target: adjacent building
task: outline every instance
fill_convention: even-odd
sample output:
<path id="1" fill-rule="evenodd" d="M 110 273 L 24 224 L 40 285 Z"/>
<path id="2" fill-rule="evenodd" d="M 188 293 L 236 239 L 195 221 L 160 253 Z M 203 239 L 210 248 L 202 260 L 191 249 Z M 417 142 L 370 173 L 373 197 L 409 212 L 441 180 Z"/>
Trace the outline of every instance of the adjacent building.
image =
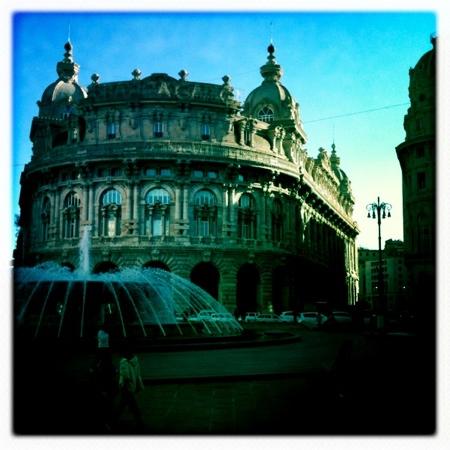
<path id="1" fill-rule="evenodd" d="M 384 294 L 386 298 L 386 305 L 389 312 L 400 312 L 407 308 L 407 300 L 406 293 L 407 277 L 404 254 L 404 246 L 402 241 L 392 240 L 386 240 L 382 258 L 382 267 Z M 374 308 L 377 304 L 379 296 L 380 281 L 379 276 L 379 251 L 362 248 L 358 248 L 358 253 L 359 275 L 359 301 L 364 304 L 369 308 Z"/>
<path id="2" fill-rule="evenodd" d="M 429 310 L 433 310 L 435 294 L 436 272 L 435 250 L 436 242 L 435 238 L 436 234 L 436 37 L 431 38 L 432 48 L 421 57 L 414 68 L 410 69 L 409 97 L 411 104 L 404 119 L 404 127 L 406 134 L 405 141 L 397 146 L 396 150 L 402 171 L 405 260 L 408 273 L 407 290 L 410 301 L 409 308 L 413 310 L 425 307 Z"/>
<path id="3" fill-rule="evenodd" d="M 63 60 L 57 63 L 58 78 L 45 89 L 38 104 L 39 112 L 31 124 L 32 157 L 21 175 L 20 230 L 15 257 L 15 265 L 32 265 L 51 260 L 74 269 L 79 265 L 79 242 L 84 232 L 90 232 L 91 272 L 115 270 L 126 266 L 159 267 L 190 279 L 209 292 L 232 311 L 280 311 L 288 309 L 302 309 L 306 303 L 322 299 L 341 306 L 356 303 L 358 291 L 358 272 L 355 239 L 359 231 L 352 217 L 354 202 L 350 181 L 342 168 L 334 143 L 331 152 L 321 148 L 315 157 L 309 155 L 306 148 L 307 137 L 300 118 L 299 105 L 281 81 L 283 70 L 275 59 L 275 47 L 269 45 L 267 60 L 260 69 L 262 83 L 253 90 L 242 104 L 236 100 L 230 78 L 224 75 L 220 84 L 189 81 L 187 70 L 181 70 L 176 78 L 164 73 L 155 73 L 145 76 L 136 68 L 128 81 L 101 82 L 98 73 L 91 76 L 92 83 L 86 88 L 78 83 L 79 65 L 74 61 L 72 44 L 67 43 Z"/>

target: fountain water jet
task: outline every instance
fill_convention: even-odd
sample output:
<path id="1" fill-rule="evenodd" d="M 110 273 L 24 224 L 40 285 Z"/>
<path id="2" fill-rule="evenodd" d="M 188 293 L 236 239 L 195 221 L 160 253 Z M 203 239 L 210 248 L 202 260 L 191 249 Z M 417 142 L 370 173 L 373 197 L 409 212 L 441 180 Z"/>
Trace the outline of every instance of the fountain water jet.
<path id="1" fill-rule="evenodd" d="M 80 273 L 87 274 L 90 272 L 90 237 L 91 225 L 85 225 L 83 229 L 83 234 L 80 242 L 79 253 L 79 266 L 78 270 Z"/>
<path id="2" fill-rule="evenodd" d="M 113 336 L 130 337 L 205 336 L 229 336 L 242 334 L 242 326 L 232 317 L 223 319 L 226 308 L 195 284 L 170 272 L 154 268 L 136 269 L 128 268 L 119 272 L 95 274 L 90 273 L 89 245 L 90 241 L 90 227 L 85 227 L 80 242 L 79 268 L 73 272 L 54 263 L 47 263 L 31 268 L 17 268 L 14 273 L 14 285 L 16 329 L 25 338 L 65 338 L 73 340 L 95 337 L 100 325 L 107 322 Z M 189 320 L 205 310 L 215 314 L 196 321 Z"/>

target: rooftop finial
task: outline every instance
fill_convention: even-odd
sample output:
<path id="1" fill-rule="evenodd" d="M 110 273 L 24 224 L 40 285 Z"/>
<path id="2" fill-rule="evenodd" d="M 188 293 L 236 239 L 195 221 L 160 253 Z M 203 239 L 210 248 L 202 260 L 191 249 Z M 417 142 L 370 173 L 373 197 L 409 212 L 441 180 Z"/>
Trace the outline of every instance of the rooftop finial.
<path id="1" fill-rule="evenodd" d="M 63 60 L 57 63 L 57 72 L 61 79 L 67 81 L 71 79 L 77 81 L 77 78 L 79 70 L 79 66 L 74 62 L 72 52 L 73 47 L 70 41 L 67 41 L 64 46 L 65 51 Z"/>
<path id="2" fill-rule="evenodd" d="M 437 38 L 436 33 L 432 33 L 431 35 L 430 33 L 430 41 L 434 49 L 435 47 L 436 49 L 436 42 Z"/>
<path id="3" fill-rule="evenodd" d="M 267 50 L 269 54 L 267 58 L 267 63 L 260 68 L 260 72 L 263 77 L 266 81 L 278 81 L 282 75 L 282 71 L 281 67 L 277 63 L 274 56 L 275 48 L 272 42 L 268 46 Z"/>
<path id="4" fill-rule="evenodd" d="M 337 156 L 336 147 L 334 140 L 334 136 L 333 138 L 333 142 L 331 146 L 332 150 L 330 158 L 331 163 L 335 166 L 339 166 L 340 162 L 340 158 Z"/>

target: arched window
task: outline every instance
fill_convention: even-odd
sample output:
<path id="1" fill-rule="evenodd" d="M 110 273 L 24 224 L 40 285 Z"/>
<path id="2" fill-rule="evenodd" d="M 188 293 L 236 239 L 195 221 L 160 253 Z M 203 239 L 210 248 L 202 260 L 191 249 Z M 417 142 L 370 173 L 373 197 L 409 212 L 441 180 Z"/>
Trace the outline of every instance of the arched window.
<path id="1" fill-rule="evenodd" d="M 145 198 L 146 208 L 145 233 L 154 236 L 163 236 L 169 234 L 170 216 L 170 210 L 171 198 L 169 194 L 165 189 L 159 188 L 154 188 L 148 192 Z"/>
<path id="2" fill-rule="evenodd" d="M 80 200 L 75 192 L 72 191 L 65 197 L 63 211 L 63 238 L 79 238 L 80 214 Z"/>
<path id="3" fill-rule="evenodd" d="M 202 189 L 195 194 L 194 201 L 194 218 L 196 226 L 196 232 L 197 236 L 214 236 L 217 231 L 217 200 L 215 195 L 210 191 L 206 189 Z"/>
<path id="4" fill-rule="evenodd" d="M 49 238 L 50 217 L 51 209 L 50 198 L 46 197 L 43 200 L 42 204 L 41 213 L 41 237 L 42 241 L 47 241 Z"/>
<path id="5" fill-rule="evenodd" d="M 272 240 L 279 243 L 283 238 L 283 210 L 281 201 L 278 199 L 274 199 L 272 206 Z"/>
<path id="6" fill-rule="evenodd" d="M 265 106 L 258 112 L 258 116 L 259 120 L 269 123 L 273 121 L 274 119 L 274 113 L 270 106 Z"/>
<path id="7" fill-rule="evenodd" d="M 99 235 L 102 236 L 112 237 L 120 235 L 121 213 L 122 196 L 116 189 L 109 189 L 103 193 L 100 201 L 99 228 Z"/>
<path id="8" fill-rule="evenodd" d="M 238 205 L 238 237 L 248 239 L 256 239 L 257 222 L 256 219 L 256 206 L 254 198 L 251 194 L 243 193 L 240 198 Z"/>

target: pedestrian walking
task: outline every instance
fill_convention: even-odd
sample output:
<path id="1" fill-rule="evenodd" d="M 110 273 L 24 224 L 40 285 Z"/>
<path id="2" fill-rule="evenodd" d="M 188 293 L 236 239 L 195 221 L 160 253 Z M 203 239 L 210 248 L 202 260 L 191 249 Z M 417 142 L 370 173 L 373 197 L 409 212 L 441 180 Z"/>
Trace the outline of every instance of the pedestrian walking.
<path id="1" fill-rule="evenodd" d="M 123 348 L 119 366 L 119 401 L 116 416 L 116 421 L 119 420 L 126 408 L 128 408 L 133 416 L 135 424 L 138 428 L 142 429 L 143 425 L 142 413 L 137 400 L 137 394 L 145 388 L 142 380 L 139 360 L 129 345 L 127 345 Z"/>

